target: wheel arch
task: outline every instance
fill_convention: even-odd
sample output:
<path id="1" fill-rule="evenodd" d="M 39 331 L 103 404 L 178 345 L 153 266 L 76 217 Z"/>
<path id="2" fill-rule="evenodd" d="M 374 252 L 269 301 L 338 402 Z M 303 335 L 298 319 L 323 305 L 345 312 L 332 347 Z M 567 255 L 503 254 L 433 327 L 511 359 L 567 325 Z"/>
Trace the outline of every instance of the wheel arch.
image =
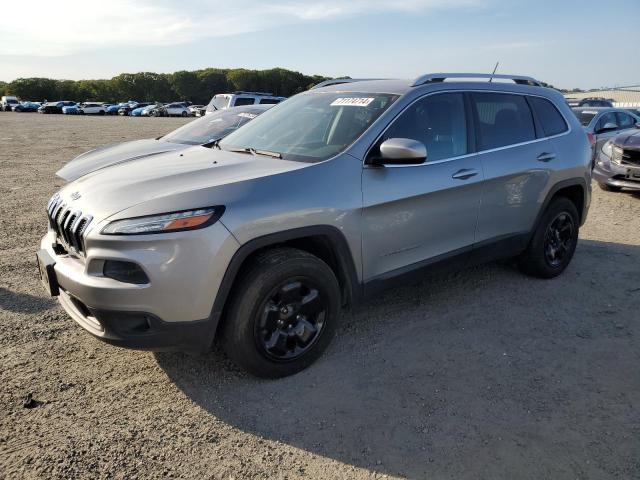
<path id="1" fill-rule="evenodd" d="M 287 230 L 255 238 L 244 244 L 236 251 L 228 266 L 215 299 L 210 317 L 212 342 L 224 319 L 229 300 L 244 269 L 255 255 L 267 249 L 286 246 L 299 249 L 308 252 L 324 261 L 333 271 L 340 284 L 343 305 L 349 305 L 360 302 L 362 295 L 362 287 L 358 279 L 353 256 L 343 233 L 335 227 L 328 225 L 320 225 Z"/>
<path id="2" fill-rule="evenodd" d="M 579 222 L 581 226 L 585 222 L 588 205 L 588 188 L 585 180 L 581 178 L 571 178 L 557 183 L 550 189 L 539 211 L 530 236 L 531 237 L 536 230 L 543 215 L 550 203 L 556 198 L 561 196 L 569 199 L 574 203 L 580 217 Z"/>

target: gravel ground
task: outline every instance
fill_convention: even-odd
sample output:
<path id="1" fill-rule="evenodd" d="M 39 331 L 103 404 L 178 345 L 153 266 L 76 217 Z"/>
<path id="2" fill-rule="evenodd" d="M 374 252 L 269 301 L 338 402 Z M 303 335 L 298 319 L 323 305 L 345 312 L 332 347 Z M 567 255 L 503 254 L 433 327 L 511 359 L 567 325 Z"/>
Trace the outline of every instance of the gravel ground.
<path id="1" fill-rule="evenodd" d="M 60 184 L 53 173 L 76 154 L 102 144 L 160 135 L 186 122 L 182 119 L 145 119 L 0 113 L 0 365 L 0 478 L 262 478 L 266 479 L 399 477 L 439 479 L 571 479 L 640 478 L 640 195 L 607 193 L 594 186 L 593 205 L 573 262 L 562 277 L 547 282 L 524 277 L 507 263 L 495 263 L 391 291 L 346 316 L 333 344 L 316 365 L 296 376 L 276 381 L 255 380 L 234 368 L 218 350 L 206 356 L 128 351 L 105 345 L 89 336 L 43 293 L 34 263 L 34 253 L 45 228 L 44 205 Z"/>

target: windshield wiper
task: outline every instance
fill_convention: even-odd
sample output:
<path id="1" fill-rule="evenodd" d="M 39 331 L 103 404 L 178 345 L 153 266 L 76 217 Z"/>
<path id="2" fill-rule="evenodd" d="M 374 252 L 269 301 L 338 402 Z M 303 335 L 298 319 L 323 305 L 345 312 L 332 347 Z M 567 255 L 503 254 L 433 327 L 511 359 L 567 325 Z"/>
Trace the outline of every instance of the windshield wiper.
<path id="1" fill-rule="evenodd" d="M 266 156 L 274 158 L 282 159 L 282 155 L 277 152 L 273 152 L 265 150 L 258 150 L 252 147 L 247 147 L 243 148 L 235 148 L 229 149 L 229 151 L 239 153 L 246 153 L 254 155 L 254 156 L 259 155 Z"/>
<path id="2" fill-rule="evenodd" d="M 217 139 L 200 145 L 206 148 L 214 148 L 221 149 L 219 145 L 220 138 Z"/>

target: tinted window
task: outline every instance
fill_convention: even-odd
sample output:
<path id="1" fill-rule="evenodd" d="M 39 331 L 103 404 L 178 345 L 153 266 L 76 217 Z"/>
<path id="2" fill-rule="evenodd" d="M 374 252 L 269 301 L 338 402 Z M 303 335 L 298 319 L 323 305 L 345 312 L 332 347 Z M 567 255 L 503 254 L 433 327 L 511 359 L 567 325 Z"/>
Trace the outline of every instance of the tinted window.
<path id="1" fill-rule="evenodd" d="M 383 137 L 383 141 L 390 138 L 410 138 L 424 143 L 427 149 L 427 162 L 463 155 L 467 153 L 467 134 L 465 110 L 463 95 L 459 93 L 431 95 L 416 102 L 401 114 L 387 130 Z"/>
<path id="2" fill-rule="evenodd" d="M 252 105 L 254 104 L 254 100 L 253 98 L 243 97 L 237 97 L 235 101 L 234 106 Z"/>
<path id="3" fill-rule="evenodd" d="M 573 109 L 574 114 L 575 114 L 582 126 L 588 126 L 591 122 L 597 115 L 599 111 L 587 110 Z"/>
<path id="4" fill-rule="evenodd" d="M 538 119 L 542 126 L 545 136 L 551 136 L 559 134 L 566 131 L 568 129 L 564 119 L 555 106 L 548 100 L 538 97 L 528 97 L 529 101 L 536 113 Z"/>
<path id="5" fill-rule="evenodd" d="M 474 102 L 477 117 L 476 121 L 478 138 L 478 150 L 485 150 L 535 140 L 535 130 L 532 115 L 528 105 L 524 97 L 519 95 L 492 93 L 474 93 L 472 97 Z"/>
<path id="6" fill-rule="evenodd" d="M 634 127 L 636 122 L 635 121 L 632 116 L 622 113 L 616 113 L 617 117 L 618 123 L 621 128 L 630 128 Z"/>
<path id="7" fill-rule="evenodd" d="M 276 104 L 280 102 L 280 100 L 278 99 L 274 99 L 262 98 L 264 99 L 260 99 L 259 103 L 262 104 Z"/>

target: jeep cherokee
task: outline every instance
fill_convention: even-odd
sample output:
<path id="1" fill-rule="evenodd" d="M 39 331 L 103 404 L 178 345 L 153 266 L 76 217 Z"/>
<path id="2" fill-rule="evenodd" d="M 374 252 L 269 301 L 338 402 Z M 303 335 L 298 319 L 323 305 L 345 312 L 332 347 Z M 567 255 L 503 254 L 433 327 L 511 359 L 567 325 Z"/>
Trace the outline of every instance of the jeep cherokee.
<path id="1" fill-rule="evenodd" d="M 229 357 L 256 376 L 279 377 L 296 373 L 316 360 L 331 341 L 342 308 L 356 303 L 379 291 L 442 265 L 463 265 L 503 257 L 516 257 L 523 272 L 547 279 L 559 275 L 570 263 L 590 202 L 591 149 L 586 134 L 559 92 L 543 87 L 530 77 L 474 74 L 427 74 L 413 81 L 383 80 L 342 83 L 308 91 L 288 99 L 218 142 L 101 169 L 66 185 L 48 203 L 49 227 L 37 256 L 43 283 L 82 328 L 111 344 L 134 348 L 207 350 L 217 338 Z"/>

